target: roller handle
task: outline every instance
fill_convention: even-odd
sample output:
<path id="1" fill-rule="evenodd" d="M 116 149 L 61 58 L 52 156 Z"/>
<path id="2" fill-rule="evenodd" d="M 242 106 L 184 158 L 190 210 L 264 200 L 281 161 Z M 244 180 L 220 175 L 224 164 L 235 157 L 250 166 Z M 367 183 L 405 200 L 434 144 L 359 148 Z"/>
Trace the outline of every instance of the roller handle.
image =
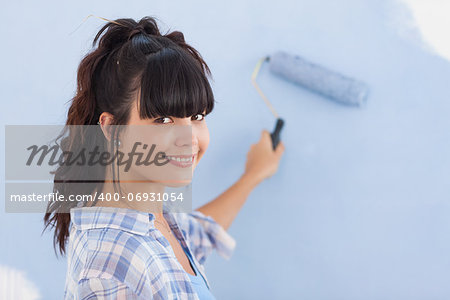
<path id="1" fill-rule="evenodd" d="M 278 118 L 276 123 L 274 131 L 271 134 L 272 143 L 273 147 L 273 150 L 275 150 L 280 140 L 280 133 L 282 129 L 284 124 L 284 120 L 280 118 Z"/>

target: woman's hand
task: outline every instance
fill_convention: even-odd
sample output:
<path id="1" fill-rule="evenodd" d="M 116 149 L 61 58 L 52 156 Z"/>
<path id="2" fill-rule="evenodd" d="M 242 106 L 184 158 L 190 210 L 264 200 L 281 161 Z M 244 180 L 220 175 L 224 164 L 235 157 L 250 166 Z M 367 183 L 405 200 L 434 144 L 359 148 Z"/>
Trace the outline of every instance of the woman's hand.
<path id="1" fill-rule="evenodd" d="M 263 130 L 261 136 L 260 140 L 256 144 L 252 144 L 249 151 L 247 155 L 247 160 L 245 170 L 245 176 L 251 177 L 260 182 L 276 173 L 282 155 L 285 149 L 284 144 L 280 141 L 274 152 L 272 142 L 270 134 L 267 130 Z"/>

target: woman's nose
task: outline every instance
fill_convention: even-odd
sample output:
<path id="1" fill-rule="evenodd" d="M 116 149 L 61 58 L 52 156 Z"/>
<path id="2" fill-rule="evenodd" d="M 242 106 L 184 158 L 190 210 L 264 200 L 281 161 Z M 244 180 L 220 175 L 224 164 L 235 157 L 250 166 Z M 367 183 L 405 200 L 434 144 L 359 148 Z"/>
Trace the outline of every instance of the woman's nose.
<path id="1" fill-rule="evenodd" d="M 175 142 L 176 146 L 180 147 L 189 146 L 197 146 L 198 142 L 198 139 L 195 130 L 192 126 L 179 126 L 177 130 L 177 137 Z"/>
<path id="2" fill-rule="evenodd" d="M 184 147 L 188 149 L 192 149 L 193 152 L 197 152 L 199 147 L 199 143 L 197 134 L 195 133 L 193 128 L 188 128 L 190 129 L 182 130 L 185 132 L 182 134 L 180 134 L 176 140 L 175 145 L 178 147 Z"/>

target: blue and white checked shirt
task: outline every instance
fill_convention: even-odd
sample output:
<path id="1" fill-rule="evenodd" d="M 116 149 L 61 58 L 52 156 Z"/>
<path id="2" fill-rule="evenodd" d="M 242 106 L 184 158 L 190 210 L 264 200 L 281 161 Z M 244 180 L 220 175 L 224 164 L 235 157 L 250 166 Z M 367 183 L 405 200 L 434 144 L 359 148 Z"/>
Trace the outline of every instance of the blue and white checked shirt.
<path id="1" fill-rule="evenodd" d="M 130 209 L 106 207 L 85 207 L 70 209 L 72 226 L 70 232 L 68 248 L 68 265 L 65 290 L 65 299 L 101 299 L 105 300 L 116 299 L 199 299 L 186 272 L 176 258 L 168 241 L 154 226 L 154 218 L 153 214 Z M 214 249 L 224 258 L 229 259 L 235 247 L 235 240 L 217 223 L 210 217 L 196 211 L 189 213 L 169 213 L 164 210 L 164 216 L 183 248 L 190 252 L 195 264 L 209 286 L 205 275 L 204 264 L 205 260 Z"/>

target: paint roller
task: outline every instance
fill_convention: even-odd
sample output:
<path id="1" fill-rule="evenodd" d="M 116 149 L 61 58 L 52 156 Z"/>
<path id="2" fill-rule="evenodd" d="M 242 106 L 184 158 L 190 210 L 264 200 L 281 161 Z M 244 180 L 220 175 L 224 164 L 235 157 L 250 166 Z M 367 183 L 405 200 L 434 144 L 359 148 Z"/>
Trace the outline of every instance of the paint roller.
<path id="1" fill-rule="evenodd" d="M 274 74 L 280 77 L 321 95 L 340 104 L 351 106 L 363 106 L 366 102 L 369 92 L 369 88 L 365 83 L 339 73 L 307 60 L 297 55 L 290 54 L 282 51 L 278 51 L 272 55 L 260 59 L 255 68 L 252 75 L 252 82 L 255 87 L 277 120 L 274 131 L 270 134 L 274 151 L 280 140 L 280 132 L 284 125 L 284 121 L 275 110 L 256 82 L 256 78 L 263 63 L 268 62 L 270 71 Z"/>

